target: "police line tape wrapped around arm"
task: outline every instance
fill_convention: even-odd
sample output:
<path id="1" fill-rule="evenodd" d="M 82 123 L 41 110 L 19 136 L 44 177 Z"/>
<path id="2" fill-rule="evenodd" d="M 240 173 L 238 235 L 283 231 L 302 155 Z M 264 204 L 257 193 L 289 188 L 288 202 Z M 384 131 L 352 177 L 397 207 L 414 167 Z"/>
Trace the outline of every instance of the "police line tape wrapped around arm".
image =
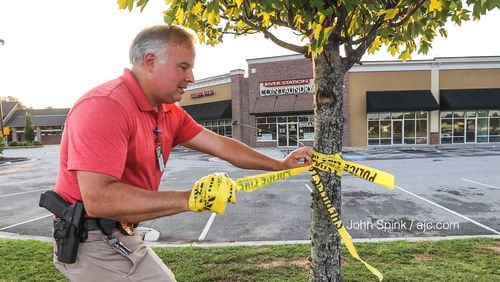
<path id="1" fill-rule="evenodd" d="M 189 199 L 189 209 L 194 212 L 201 212 L 207 210 L 223 215 L 228 202 L 235 204 L 236 202 L 236 192 L 235 190 L 236 186 L 233 180 L 225 173 L 214 173 L 201 178 L 197 181 L 195 183 L 192 188 Z"/>

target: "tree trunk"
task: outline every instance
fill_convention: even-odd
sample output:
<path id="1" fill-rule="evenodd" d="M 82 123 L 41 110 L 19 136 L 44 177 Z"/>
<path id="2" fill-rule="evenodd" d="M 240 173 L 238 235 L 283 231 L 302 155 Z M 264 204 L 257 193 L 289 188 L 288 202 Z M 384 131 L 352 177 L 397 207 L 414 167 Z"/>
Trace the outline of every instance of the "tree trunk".
<path id="1" fill-rule="evenodd" d="M 342 108 L 343 100 L 344 69 L 342 65 L 342 59 L 339 53 L 339 46 L 330 42 L 325 46 L 322 54 L 318 55 L 314 61 L 315 85 L 314 110 L 315 123 L 314 150 L 327 154 L 341 152 L 342 148 L 343 116 Z M 312 217 L 311 230 L 311 262 L 310 281 L 342 281 L 340 243 L 340 238 L 317 191 L 312 194 L 311 217 Z M 341 207 L 341 180 L 339 176 L 318 171 L 326 193 L 340 217 Z"/>

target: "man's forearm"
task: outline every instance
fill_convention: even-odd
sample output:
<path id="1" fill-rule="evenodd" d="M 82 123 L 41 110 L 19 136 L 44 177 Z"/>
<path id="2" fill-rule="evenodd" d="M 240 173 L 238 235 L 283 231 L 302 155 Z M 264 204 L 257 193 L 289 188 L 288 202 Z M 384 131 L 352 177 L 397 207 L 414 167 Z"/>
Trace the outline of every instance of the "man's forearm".
<path id="1" fill-rule="evenodd" d="M 155 192 L 142 189 L 118 182 L 115 182 L 101 188 L 99 193 L 82 193 L 84 204 L 89 215 L 93 217 L 101 217 L 114 219 L 120 221 L 125 221 L 133 223 L 184 212 L 189 210 L 188 206 L 189 190 L 183 191 L 165 191 Z"/>

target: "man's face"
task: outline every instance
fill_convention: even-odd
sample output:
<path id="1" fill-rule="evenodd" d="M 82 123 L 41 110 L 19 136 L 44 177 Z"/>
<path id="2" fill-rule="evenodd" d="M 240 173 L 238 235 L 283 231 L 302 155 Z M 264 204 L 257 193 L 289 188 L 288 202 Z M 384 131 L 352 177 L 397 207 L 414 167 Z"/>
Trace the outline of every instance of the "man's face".
<path id="1" fill-rule="evenodd" d="M 155 104 L 166 103 L 173 103 L 181 101 L 184 91 L 188 84 L 194 82 L 193 67 L 194 67 L 195 53 L 194 47 L 184 44 L 173 44 L 168 47 L 166 54 L 166 59 L 164 63 L 160 63 L 157 57 L 155 62 L 153 74 L 153 97 Z"/>

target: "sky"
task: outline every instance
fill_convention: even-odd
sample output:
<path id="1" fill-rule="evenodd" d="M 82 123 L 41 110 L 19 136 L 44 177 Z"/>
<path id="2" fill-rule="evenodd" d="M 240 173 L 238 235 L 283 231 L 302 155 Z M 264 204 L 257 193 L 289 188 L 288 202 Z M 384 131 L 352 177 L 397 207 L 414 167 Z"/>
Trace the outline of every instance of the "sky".
<path id="1" fill-rule="evenodd" d="M 163 23 L 164 0 L 151 0 L 142 13 L 137 10 L 130 13 L 126 10 L 119 10 L 115 0 L 0 0 L 0 38 L 6 42 L 0 46 L 0 97 L 14 96 L 28 107 L 39 109 L 48 107 L 59 108 L 70 108 L 80 96 L 95 86 L 121 75 L 124 68 L 130 67 L 128 59 L 128 49 L 132 40 L 141 29 L 148 26 Z M 247 59 L 294 54 L 291 51 L 284 49 L 265 39 L 261 34 L 235 38 L 231 35 L 223 38 L 225 42 L 214 47 L 198 45 L 194 72 L 195 78 L 200 79 L 228 73 L 235 69 L 247 70 Z M 484 56 L 500 56 L 499 40 L 500 12 L 497 10 L 481 18 L 480 22 L 466 22 L 459 28 L 452 25 L 448 26 L 449 35 L 447 39 L 438 38 L 434 41 L 432 50 L 426 55 L 413 55 L 412 59 L 432 59 L 437 57 Z M 389 60 L 398 60 L 383 51 L 373 55 L 364 55 L 362 61 Z M 286 39 L 291 40 L 291 34 Z"/>

